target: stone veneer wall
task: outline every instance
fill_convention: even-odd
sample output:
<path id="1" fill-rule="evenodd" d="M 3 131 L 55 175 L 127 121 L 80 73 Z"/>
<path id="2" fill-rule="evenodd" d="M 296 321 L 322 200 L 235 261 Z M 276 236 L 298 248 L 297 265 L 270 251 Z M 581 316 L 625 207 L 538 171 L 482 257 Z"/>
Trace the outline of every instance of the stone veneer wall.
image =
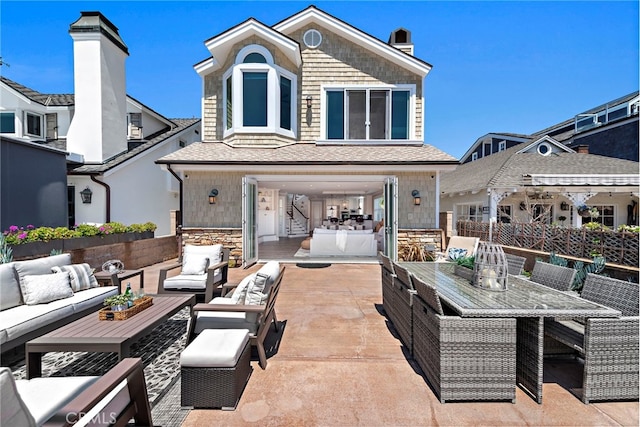
<path id="1" fill-rule="evenodd" d="M 183 227 L 181 231 L 182 241 L 182 245 L 190 244 L 193 245 L 205 245 L 222 244 L 224 248 L 230 249 L 230 267 L 240 266 L 242 259 L 242 228 L 193 228 Z"/>
<path id="2" fill-rule="evenodd" d="M 413 246 L 417 246 L 423 248 L 428 244 L 434 244 L 436 251 L 442 251 L 443 247 L 444 232 L 440 229 L 398 229 L 398 254 L 402 253 L 406 250 L 408 253 L 408 249 Z"/>

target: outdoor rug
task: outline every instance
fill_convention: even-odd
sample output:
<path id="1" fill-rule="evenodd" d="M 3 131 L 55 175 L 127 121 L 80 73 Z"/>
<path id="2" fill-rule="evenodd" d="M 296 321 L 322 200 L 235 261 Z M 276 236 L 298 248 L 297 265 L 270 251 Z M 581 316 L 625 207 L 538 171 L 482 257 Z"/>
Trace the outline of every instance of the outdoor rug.
<path id="1" fill-rule="evenodd" d="M 294 257 L 301 258 L 305 257 L 309 257 L 310 251 L 307 249 L 299 248 L 297 252 L 294 255 Z"/>
<path id="2" fill-rule="evenodd" d="M 179 362 L 180 352 L 185 348 L 187 324 L 189 316 L 188 306 L 156 328 L 148 335 L 131 346 L 131 357 L 141 357 L 145 367 L 144 372 L 150 401 L 152 409 L 166 393 L 170 391 L 180 376 L 180 367 Z M 118 363 L 117 355 L 113 353 L 62 352 L 52 352 L 44 355 L 42 359 L 42 377 L 67 376 L 102 375 Z M 26 371 L 24 351 L 3 359 L 4 364 L 10 367 L 15 379 L 26 379 Z M 179 398 L 177 404 L 179 410 Z"/>

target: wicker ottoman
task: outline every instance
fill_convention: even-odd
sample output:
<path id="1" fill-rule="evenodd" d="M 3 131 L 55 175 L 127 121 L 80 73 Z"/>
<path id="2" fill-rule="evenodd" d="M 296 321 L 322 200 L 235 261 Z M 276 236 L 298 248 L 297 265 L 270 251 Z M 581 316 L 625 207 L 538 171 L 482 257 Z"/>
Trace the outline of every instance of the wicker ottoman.
<path id="1" fill-rule="evenodd" d="M 183 351 L 180 356 L 181 374 L 181 405 L 197 408 L 219 408 L 225 410 L 234 410 L 238 402 L 250 375 L 251 371 L 250 361 L 251 355 L 249 340 L 249 331 L 245 329 L 209 329 L 201 332 Z"/>

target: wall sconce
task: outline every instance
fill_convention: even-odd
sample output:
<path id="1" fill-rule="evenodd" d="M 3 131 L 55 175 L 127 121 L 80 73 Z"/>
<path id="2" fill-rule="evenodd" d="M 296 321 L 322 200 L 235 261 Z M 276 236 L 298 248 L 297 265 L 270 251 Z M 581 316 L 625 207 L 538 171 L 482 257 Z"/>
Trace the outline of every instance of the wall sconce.
<path id="1" fill-rule="evenodd" d="M 414 199 L 414 205 L 418 206 L 421 204 L 421 200 L 420 193 L 418 190 L 413 190 L 411 194 Z"/>
<path id="2" fill-rule="evenodd" d="M 208 196 L 209 202 L 209 204 L 216 204 L 216 198 L 218 195 L 218 190 L 214 188 L 214 189 L 211 190 Z"/>
<path id="3" fill-rule="evenodd" d="M 312 106 L 312 102 L 313 100 L 312 96 L 307 96 L 306 99 L 306 105 L 309 110 Z"/>
<path id="4" fill-rule="evenodd" d="M 92 192 L 89 187 L 86 187 L 84 190 L 80 191 L 81 198 L 83 203 L 86 204 L 91 204 L 92 198 Z"/>

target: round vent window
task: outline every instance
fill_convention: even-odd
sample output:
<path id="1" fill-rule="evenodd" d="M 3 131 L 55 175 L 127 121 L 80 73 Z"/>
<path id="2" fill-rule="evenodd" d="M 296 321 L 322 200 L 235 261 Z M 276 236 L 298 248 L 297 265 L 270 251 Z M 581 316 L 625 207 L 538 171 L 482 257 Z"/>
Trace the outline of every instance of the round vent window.
<path id="1" fill-rule="evenodd" d="M 552 150 L 551 146 L 548 143 L 544 142 L 542 143 L 540 143 L 537 148 L 538 153 L 544 156 L 549 156 L 547 155 L 551 154 Z"/>
<path id="2" fill-rule="evenodd" d="M 310 48 L 316 48 L 321 45 L 322 39 L 322 35 L 318 30 L 314 29 L 310 29 L 305 32 L 303 36 L 303 40 L 305 45 Z"/>

